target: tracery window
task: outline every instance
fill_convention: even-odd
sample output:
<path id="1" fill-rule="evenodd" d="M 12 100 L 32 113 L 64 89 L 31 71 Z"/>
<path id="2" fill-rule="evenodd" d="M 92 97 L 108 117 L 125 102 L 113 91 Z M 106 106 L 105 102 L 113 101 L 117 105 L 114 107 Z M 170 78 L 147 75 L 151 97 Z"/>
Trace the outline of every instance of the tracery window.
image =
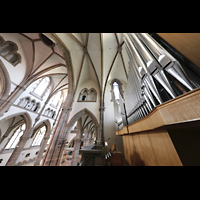
<path id="1" fill-rule="evenodd" d="M 119 104 L 120 99 L 120 95 L 123 99 L 123 95 L 122 84 L 119 80 L 115 79 L 111 82 L 113 97 L 115 99 L 111 99 L 114 100 Z"/>
<path id="2" fill-rule="evenodd" d="M 124 103 L 123 95 L 122 84 L 119 80 L 115 79 L 111 82 L 112 99 L 114 107 L 115 122 L 116 126 L 116 130 L 118 130 L 122 128 L 124 124 L 126 127 L 127 122 L 126 121 L 126 117 Z"/>
<path id="3" fill-rule="evenodd" d="M 84 89 L 80 92 L 78 101 L 86 101 L 87 99 L 88 89 L 86 88 Z"/>
<path id="4" fill-rule="evenodd" d="M 97 97 L 97 93 L 95 89 L 93 88 L 89 89 L 89 90 L 86 88 L 85 88 L 82 90 L 81 91 L 78 98 L 78 102 L 96 102 Z"/>
<path id="5" fill-rule="evenodd" d="M 36 87 L 34 89 L 31 93 L 33 95 L 41 99 L 42 98 L 45 96 L 48 91 L 49 85 L 50 87 L 50 82 L 51 82 L 49 77 L 44 77 L 43 79 L 39 79 L 36 83 Z"/>
<path id="6" fill-rule="evenodd" d="M 21 98 L 18 104 L 18 106 L 19 106 L 28 110 L 30 110 L 34 112 L 38 112 L 38 111 L 40 108 L 40 103 L 35 101 L 34 99 L 32 100 L 31 101 L 30 97 L 23 97 L 25 98 Z"/>
<path id="7" fill-rule="evenodd" d="M 17 53 L 18 49 L 17 45 L 13 42 L 9 41 L 5 41 L 3 37 L 1 35 L 0 38 L 0 56 L 1 56 L 9 62 L 14 66 L 15 66 L 21 62 L 21 56 L 18 52 Z"/>
<path id="8" fill-rule="evenodd" d="M 63 100 L 63 96 L 61 91 L 57 92 L 52 98 L 51 101 L 51 106 L 53 106 L 55 108 L 59 107 Z"/>
<path id="9" fill-rule="evenodd" d="M 46 132 L 46 126 L 45 125 L 43 126 L 36 132 L 35 137 L 31 146 L 36 146 L 40 145 L 44 136 Z"/>
<path id="10" fill-rule="evenodd" d="M 56 111 L 52 110 L 54 109 L 47 108 L 44 112 L 44 116 L 46 116 L 50 118 L 54 119 L 56 115 Z"/>
<path id="11" fill-rule="evenodd" d="M 23 134 L 25 130 L 26 126 L 25 122 L 24 124 L 21 125 L 15 130 L 13 135 L 6 146 L 5 149 L 11 149 L 16 147 L 20 139 L 20 138 Z"/>
<path id="12" fill-rule="evenodd" d="M 118 83 L 115 81 L 113 84 L 113 91 L 115 98 L 115 100 L 119 100 L 120 98 L 120 92 Z"/>
<path id="13" fill-rule="evenodd" d="M 92 88 L 88 91 L 88 101 L 92 101 L 95 102 L 96 101 L 97 93 L 96 95 L 96 90 Z"/>

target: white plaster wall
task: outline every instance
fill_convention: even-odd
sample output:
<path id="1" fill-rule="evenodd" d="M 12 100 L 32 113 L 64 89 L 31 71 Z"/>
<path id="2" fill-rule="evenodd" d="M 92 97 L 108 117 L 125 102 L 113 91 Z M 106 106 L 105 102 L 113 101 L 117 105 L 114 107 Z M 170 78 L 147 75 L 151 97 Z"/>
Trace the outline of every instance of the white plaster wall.
<path id="1" fill-rule="evenodd" d="M 28 39 L 24 38 L 24 37 L 17 33 L 2 33 L 0 34 L 4 39 L 6 41 L 10 41 L 14 42 L 18 46 L 18 50 L 17 52 L 21 55 L 22 59 L 22 62 L 15 66 L 15 67 L 12 65 L 2 57 L 0 55 L 0 58 L 6 67 L 10 76 L 11 81 L 16 84 L 20 84 L 24 77 L 26 72 L 26 69 L 29 67 L 31 58 L 30 58 L 32 50 L 32 42 Z M 29 54 L 26 53 L 29 52 Z"/>
<path id="2" fill-rule="evenodd" d="M 19 162 L 23 162 L 24 161 L 29 162 L 30 159 L 32 159 L 32 160 L 37 158 L 36 152 L 38 152 L 40 148 L 40 146 L 35 146 L 37 147 L 33 147 L 22 150 L 22 151 L 19 156 L 16 162 L 17 165 Z M 13 151 L 14 150 L 4 150 L 0 155 L 0 159 L 3 159 L 2 163 L 0 163 L 0 166 L 5 166 Z M 25 157 L 29 152 L 30 154 L 30 156 L 26 157 Z"/>
<path id="3" fill-rule="evenodd" d="M 99 122 L 99 115 L 100 117 L 99 110 L 100 105 L 99 94 L 100 96 L 99 91 L 97 84 L 94 80 L 91 79 L 78 86 L 77 91 L 75 96 L 74 101 L 72 108 L 72 110 L 70 114 L 69 120 L 77 113 L 83 109 L 86 108 L 92 112 L 95 116 L 97 118 L 98 124 Z M 97 92 L 97 98 L 96 102 L 77 102 L 79 95 L 82 89 L 84 89 L 85 88 L 89 89 L 94 88 Z"/>

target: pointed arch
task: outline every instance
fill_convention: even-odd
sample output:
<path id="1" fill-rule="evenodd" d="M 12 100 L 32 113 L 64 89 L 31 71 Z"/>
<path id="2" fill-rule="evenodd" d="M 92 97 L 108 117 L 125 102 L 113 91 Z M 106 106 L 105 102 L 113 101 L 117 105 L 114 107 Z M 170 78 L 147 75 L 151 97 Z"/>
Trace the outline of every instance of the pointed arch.
<path id="1" fill-rule="evenodd" d="M 116 82 L 118 85 L 120 94 L 122 98 L 124 98 L 122 86 L 123 84 L 120 80 L 115 78 L 115 80 L 114 78 L 111 82 L 112 89 L 113 91 L 113 84 Z"/>
<path id="2" fill-rule="evenodd" d="M 72 128 L 75 122 L 80 119 L 83 115 L 87 114 L 92 120 L 94 122 L 94 126 L 96 134 L 97 137 L 99 134 L 99 125 L 97 119 L 91 111 L 86 108 L 85 108 L 83 109 L 74 115 L 70 120 L 67 125 L 67 128 L 65 137 L 67 136 L 69 132 Z"/>
<path id="3" fill-rule="evenodd" d="M 33 134 L 32 132 L 31 138 L 33 138 L 35 134 L 40 127 L 44 125 L 46 126 L 46 133 L 50 132 L 51 128 L 51 124 L 49 120 L 48 119 L 46 120 L 41 121 L 39 124 L 38 123 L 34 129 Z"/>
<path id="4" fill-rule="evenodd" d="M 9 74 L 5 66 L 1 60 L 0 61 L 0 99 L 4 99 L 7 98 L 7 97 L 9 94 L 11 87 L 11 82 Z M 1 105 L 1 101 L 0 103 Z"/>
<path id="5" fill-rule="evenodd" d="M 21 112 L 23 113 L 20 113 L 14 114 L 4 118 L 5 119 L 2 119 L 0 123 L 0 128 L 2 124 L 3 124 L 8 120 L 13 119 L 11 124 L 8 128 L 4 134 L 4 135 L 3 139 L 2 137 L 0 143 L 9 136 L 10 137 L 3 148 L 7 147 L 6 146 L 12 138 L 14 133 L 14 131 L 12 135 L 9 134 L 13 131 L 13 130 L 24 124 L 25 124 L 25 129 L 23 131 L 23 135 L 22 133 L 21 137 L 27 137 L 30 132 L 30 130 L 32 125 L 32 121 L 30 116 L 27 112 L 25 113 Z M 17 117 L 20 116 L 20 119 L 14 123 L 13 123 L 16 117 Z"/>
<path id="6" fill-rule="evenodd" d="M 88 90 L 88 101 L 91 102 L 96 102 L 97 97 L 97 93 L 95 89 L 93 88 L 92 88 Z"/>
<path id="7" fill-rule="evenodd" d="M 17 113 L 13 114 L 1 119 L 0 122 L 0 126 L 6 121 L 12 118 L 19 116 L 23 117 L 26 124 L 26 125 L 29 129 L 29 131 L 32 125 L 32 121 L 31 117 L 28 112 L 19 112 L 21 113 Z"/>
<path id="8" fill-rule="evenodd" d="M 50 120 L 45 120 L 43 121 L 38 124 L 37 125 L 34 130 L 32 136 L 31 134 L 31 138 L 34 138 L 32 142 L 31 146 L 36 146 L 41 145 L 43 140 L 46 135 L 47 137 L 50 136 L 51 125 L 49 121 Z"/>
<path id="9" fill-rule="evenodd" d="M 82 89 L 80 93 L 78 98 L 78 102 L 87 101 L 88 91 L 88 90 L 89 89 L 85 88 L 83 89 Z"/>

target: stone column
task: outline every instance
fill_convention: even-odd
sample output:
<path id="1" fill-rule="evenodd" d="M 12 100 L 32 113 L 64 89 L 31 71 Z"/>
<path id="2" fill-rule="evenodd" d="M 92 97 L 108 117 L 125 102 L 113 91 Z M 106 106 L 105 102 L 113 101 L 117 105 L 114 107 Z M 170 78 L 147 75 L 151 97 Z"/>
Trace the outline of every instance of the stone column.
<path id="1" fill-rule="evenodd" d="M 100 121 L 99 132 L 98 130 L 99 134 L 98 132 L 97 144 L 102 145 L 104 145 L 104 113 L 105 109 L 104 104 L 103 102 L 103 106 L 99 108 L 100 114 Z"/>
<path id="2" fill-rule="evenodd" d="M 21 136 L 19 141 L 8 161 L 6 164 L 7 166 L 11 166 L 15 165 L 16 162 L 20 154 L 24 147 L 24 146 L 29 138 L 33 131 L 33 127 L 31 127 L 31 121 L 28 115 L 25 113 L 23 116 L 24 120 L 26 124 L 26 128 L 23 135 Z"/>
<path id="3" fill-rule="evenodd" d="M 79 119 L 77 125 L 77 134 L 75 139 L 74 150 L 72 157 L 72 166 L 77 166 L 79 154 L 80 147 L 82 139 L 81 124 L 81 119 Z"/>
<path id="4" fill-rule="evenodd" d="M 46 158 L 45 159 L 43 165 L 46 166 L 54 166 L 59 165 L 60 160 L 62 156 L 60 156 L 62 148 L 60 148 L 60 141 L 63 140 L 63 135 L 65 131 L 66 127 L 66 126 L 70 112 L 73 109 L 70 107 L 66 107 L 68 108 L 63 108 L 63 109 L 58 121 L 57 126 L 56 126 L 54 135 L 52 136 L 53 138 L 51 143 L 49 146 Z"/>
<path id="5" fill-rule="evenodd" d="M 89 134 L 88 131 L 88 127 L 85 128 L 83 134 L 84 132 L 83 142 L 83 146 L 87 146 L 88 145 L 88 141 L 89 137 L 88 139 Z"/>

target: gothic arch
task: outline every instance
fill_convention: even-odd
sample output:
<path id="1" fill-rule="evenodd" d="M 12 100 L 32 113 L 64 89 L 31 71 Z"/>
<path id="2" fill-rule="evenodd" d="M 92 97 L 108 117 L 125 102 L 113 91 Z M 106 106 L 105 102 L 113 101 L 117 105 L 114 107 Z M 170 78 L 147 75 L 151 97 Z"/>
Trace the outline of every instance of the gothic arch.
<path id="1" fill-rule="evenodd" d="M 88 91 L 88 93 L 89 101 L 94 102 L 96 102 L 97 97 L 97 93 L 95 89 L 94 88 L 90 88 Z"/>
<path id="2" fill-rule="evenodd" d="M 21 137 L 27 136 L 30 132 L 31 127 L 32 125 L 32 121 L 30 115 L 27 113 L 16 113 L 18 114 L 14 114 L 7 117 L 1 120 L 0 125 L 0 126 L 8 120 L 13 119 L 16 117 L 20 116 L 22 118 L 18 119 L 20 120 L 14 123 L 16 124 L 13 124 L 9 127 L 8 128 L 4 134 L 0 141 L 0 143 L 3 142 L 4 139 L 8 137 L 12 130 L 13 130 L 20 125 L 24 123 L 26 124 L 26 127 L 24 132 L 22 136 Z M 12 136 L 11 136 L 7 142 L 9 142 L 9 140 L 10 140 Z M 2 147 L 5 148 L 5 147 L 6 146 Z"/>
<path id="3" fill-rule="evenodd" d="M 14 118 L 12 117 L 22 116 L 23 117 L 26 124 L 26 127 L 30 129 L 32 126 L 32 120 L 30 115 L 28 114 L 30 113 L 25 112 L 21 112 L 19 113 L 13 114 L 1 119 L 0 122 L 0 127 L 1 125 L 2 124 L 9 119 Z"/>
<path id="4" fill-rule="evenodd" d="M 33 138 L 35 134 L 40 127 L 44 125 L 46 126 L 46 131 L 45 135 L 47 136 L 48 133 L 50 133 L 51 127 L 50 121 L 48 120 L 49 119 L 45 120 L 36 125 L 36 127 L 35 127 L 33 132 L 31 136 L 31 138 Z"/>
<path id="5" fill-rule="evenodd" d="M 113 83 L 116 82 L 118 84 L 121 96 L 122 96 L 123 99 L 124 97 L 123 90 L 122 86 L 123 84 L 120 80 L 115 78 L 115 79 L 112 80 L 110 84 L 111 86 L 111 91 L 113 91 Z"/>
<path id="6" fill-rule="evenodd" d="M 81 101 L 81 102 L 84 101 L 84 102 L 87 101 L 88 91 L 88 90 L 89 89 L 85 88 L 83 89 L 82 89 L 80 93 L 78 98 L 78 102 Z"/>
<path id="7" fill-rule="evenodd" d="M 10 91 L 11 86 L 11 82 L 9 74 L 5 66 L 1 60 L 0 61 L 0 86 L 1 84 L 0 93 L 0 99 L 5 99 L 8 95 Z M 0 103 L 1 105 L 1 101 Z"/>
<path id="8" fill-rule="evenodd" d="M 67 136 L 69 132 L 72 128 L 75 122 L 80 119 L 83 115 L 87 114 L 92 120 L 94 123 L 94 124 L 96 135 L 97 137 L 99 134 L 99 125 L 97 120 L 93 113 L 86 108 L 82 110 L 75 114 L 68 123 L 67 125 L 67 129 L 66 132 L 65 137 Z"/>
<path id="9" fill-rule="evenodd" d="M 21 62 L 21 55 L 16 51 L 18 51 L 18 47 L 14 42 L 10 41 L 5 41 L 1 35 L 0 37 L 0 55 L 14 66 L 18 65 L 17 64 Z"/>

